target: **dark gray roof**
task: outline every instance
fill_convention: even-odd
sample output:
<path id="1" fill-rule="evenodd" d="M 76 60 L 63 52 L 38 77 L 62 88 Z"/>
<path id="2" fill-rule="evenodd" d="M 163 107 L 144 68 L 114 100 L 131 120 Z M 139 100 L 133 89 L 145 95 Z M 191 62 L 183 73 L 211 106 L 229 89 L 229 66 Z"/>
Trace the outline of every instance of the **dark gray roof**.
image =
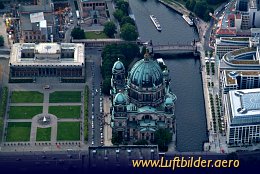
<path id="1" fill-rule="evenodd" d="M 30 20 L 30 14 L 21 14 L 20 17 L 20 26 L 22 30 L 32 30 L 32 24 Z"/>
<path id="2" fill-rule="evenodd" d="M 19 7 L 19 11 L 25 13 L 30 13 L 45 12 L 52 12 L 52 8 L 50 6 L 46 5 L 45 6 L 39 5 L 30 5 L 28 6 L 21 6 Z"/>

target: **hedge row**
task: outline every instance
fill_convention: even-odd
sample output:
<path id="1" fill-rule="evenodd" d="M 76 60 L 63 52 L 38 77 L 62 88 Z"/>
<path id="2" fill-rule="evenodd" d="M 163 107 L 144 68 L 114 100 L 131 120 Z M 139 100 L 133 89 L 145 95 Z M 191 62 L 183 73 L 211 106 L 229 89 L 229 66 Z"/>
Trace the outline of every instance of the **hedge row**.
<path id="1" fill-rule="evenodd" d="M 88 104 L 89 92 L 89 88 L 86 84 L 84 94 L 84 140 L 87 141 L 88 141 Z"/>
<path id="2" fill-rule="evenodd" d="M 4 87 L 2 93 L 2 97 L 0 107 L 0 140 L 1 138 L 1 137 L 3 129 L 3 124 L 4 124 L 3 122 L 6 109 L 7 102 L 8 92 L 8 88 L 6 87 Z"/>

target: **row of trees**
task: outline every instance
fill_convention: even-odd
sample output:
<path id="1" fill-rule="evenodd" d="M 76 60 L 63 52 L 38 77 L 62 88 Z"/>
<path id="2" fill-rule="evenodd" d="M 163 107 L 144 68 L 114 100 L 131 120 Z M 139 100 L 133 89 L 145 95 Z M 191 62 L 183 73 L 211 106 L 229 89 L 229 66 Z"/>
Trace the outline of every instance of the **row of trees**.
<path id="1" fill-rule="evenodd" d="M 104 80 L 103 83 L 102 90 L 104 94 L 109 95 L 110 87 L 110 81 L 112 73 L 112 69 L 114 62 L 116 62 L 120 57 L 120 61 L 122 61 L 126 69 L 128 69 L 128 67 L 133 60 L 137 57 L 140 57 L 140 53 L 138 45 L 130 43 L 125 43 L 123 44 L 116 44 L 108 45 L 103 49 L 102 56 L 102 63 L 101 70 L 102 76 Z"/>
<path id="2" fill-rule="evenodd" d="M 117 10 L 113 13 L 114 17 L 118 20 L 119 23 L 121 28 L 120 32 L 120 36 L 125 40 L 129 41 L 133 41 L 137 39 L 138 38 L 138 34 L 137 29 L 135 25 L 135 21 L 131 18 L 127 15 L 129 15 L 128 13 L 129 3 L 123 0 L 117 0 L 115 1 L 117 8 Z"/>
<path id="3" fill-rule="evenodd" d="M 89 88 L 86 84 L 84 94 L 84 140 L 87 141 L 88 141 L 88 104 L 89 92 Z"/>
<path id="4" fill-rule="evenodd" d="M 209 7 L 207 2 L 205 1 L 189 0 L 187 0 L 185 5 L 187 9 L 193 12 L 199 17 L 206 21 L 209 21 L 210 19 L 209 13 L 212 12 L 210 13 L 214 12 L 214 9 L 211 7 Z"/>
<path id="5" fill-rule="evenodd" d="M 221 4 L 222 3 L 228 1 L 226 0 L 184 0 L 186 8 L 193 12 L 199 17 L 206 21 L 209 21 L 210 19 L 209 13 L 211 12 L 212 14 L 214 11 L 214 10 L 211 5 Z"/>
<path id="6" fill-rule="evenodd" d="M 4 87 L 2 91 L 2 96 L 0 106 L 0 139 L 1 137 L 4 123 L 3 119 L 4 121 L 4 117 L 6 110 L 7 101 L 8 95 L 8 88 L 6 87 Z"/>

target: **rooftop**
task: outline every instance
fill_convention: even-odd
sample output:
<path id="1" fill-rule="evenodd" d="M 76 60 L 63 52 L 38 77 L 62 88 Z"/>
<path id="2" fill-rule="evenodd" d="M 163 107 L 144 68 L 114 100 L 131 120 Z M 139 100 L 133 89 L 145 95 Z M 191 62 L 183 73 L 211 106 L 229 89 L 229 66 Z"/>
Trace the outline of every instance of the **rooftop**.
<path id="1" fill-rule="evenodd" d="M 231 124 L 237 125 L 238 124 L 253 124 L 260 123 L 260 88 L 255 88 L 257 89 L 234 90 L 229 91 L 229 96 L 231 109 L 232 115 L 231 120 L 232 118 Z"/>
<path id="2" fill-rule="evenodd" d="M 224 40 L 228 40 L 235 41 L 249 41 L 249 37 L 220 37 Z"/>
<path id="3" fill-rule="evenodd" d="M 158 149 L 157 145 L 126 145 L 128 146 L 122 145 L 118 145 L 120 146 L 97 146 L 89 147 L 89 158 L 91 166 L 89 167 L 92 167 L 101 166 L 105 168 L 108 167 L 110 168 L 122 166 L 128 166 L 132 165 L 132 160 L 135 159 L 157 159 L 159 158 L 158 153 Z"/>
<path id="4" fill-rule="evenodd" d="M 236 84 L 236 78 L 234 77 L 239 76 L 256 76 L 260 75 L 260 70 L 253 70 L 249 71 L 251 70 L 235 71 L 229 71 L 225 70 L 225 74 L 227 82 L 227 84 Z"/>
<path id="5" fill-rule="evenodd" d="M 59 43 L 41 43 L 37 44 L 33 43 L 17 43 L 13 45 L 10 56 L 10 60 L 9 61 L 12 66 L 30 66 L 34 65 L 34 66 L 38 65 L 43 66 L 81 66 L 83 65 L 85 61 L 84 46 L 83 44 L 65 43 L 57 44 Z M 62 57 L 62 52 L 66 50 L 66 57 Z M 24 54 L 26 50 L 26 53 L 30 53 L 30 55 Z"/>
<path id="6" fill-rule="evenodd" d="M 52 12 L 52 8 L 50 6 L 46 5 L 42 6 L 44 5 L 30 5 L 28 6 L 21 6 L 19 7 L 19 11 L 22 13 L 30 13 L 45 12 Z"/>

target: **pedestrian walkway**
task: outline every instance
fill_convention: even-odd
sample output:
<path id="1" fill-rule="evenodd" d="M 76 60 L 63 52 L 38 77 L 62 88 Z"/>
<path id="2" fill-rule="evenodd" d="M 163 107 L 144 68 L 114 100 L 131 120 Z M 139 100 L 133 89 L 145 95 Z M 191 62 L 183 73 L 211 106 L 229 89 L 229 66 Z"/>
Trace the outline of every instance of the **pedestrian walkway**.
<path id="1" fill-rule="evenodd" d="M 105 119 L 104 130 L 104 145 L 107 146 L 111 146 L 113 145 L 111 141 L 112 139 L 112 129 L 110 125 L 111 121 L 110 108 L 110 102 L 109 97 L 105 97 L 103 98 L 104 104 L 103 103 L 104 109 L 104 115 Z"/>

